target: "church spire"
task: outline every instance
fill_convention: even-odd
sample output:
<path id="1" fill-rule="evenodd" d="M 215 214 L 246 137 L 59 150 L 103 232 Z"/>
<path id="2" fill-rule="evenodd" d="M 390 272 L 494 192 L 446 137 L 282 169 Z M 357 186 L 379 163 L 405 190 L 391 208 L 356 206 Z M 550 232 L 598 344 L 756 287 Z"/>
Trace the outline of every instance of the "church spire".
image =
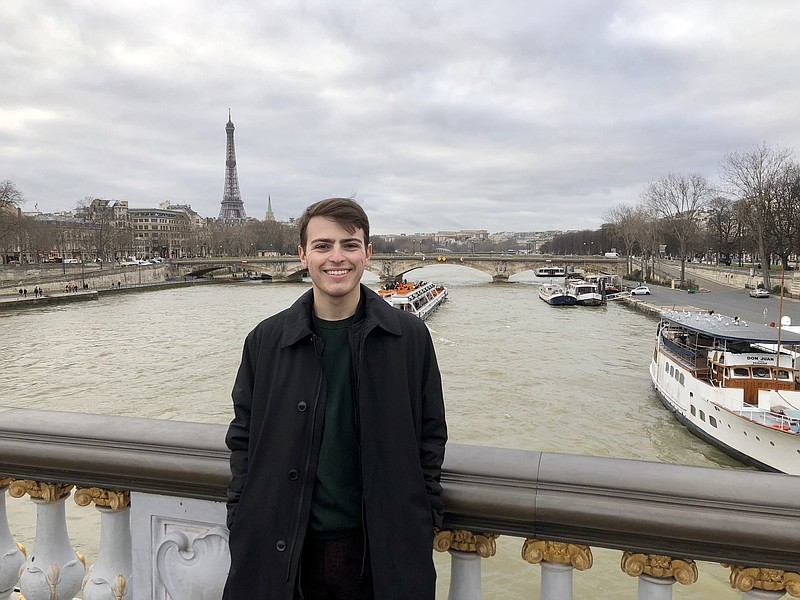
<path id="1" fill-rule="evenodd" d="M 266 221 L 275 221 L 274 213 L 273 212 L 271 202 L 271 196 L 268 195 L 268 206 L 265 218 Z"/>

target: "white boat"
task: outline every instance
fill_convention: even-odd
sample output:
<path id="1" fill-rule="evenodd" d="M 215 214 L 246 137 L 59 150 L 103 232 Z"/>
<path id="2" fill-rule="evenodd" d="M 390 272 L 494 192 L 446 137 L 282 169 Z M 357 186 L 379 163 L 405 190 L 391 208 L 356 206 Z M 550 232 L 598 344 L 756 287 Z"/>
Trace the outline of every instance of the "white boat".
<path id="1" fill-rule="evenodd" d="M 564 287 L 556 284 L 543 284 L 539 290 L 539 297 L 544 301 L 553 306 L 576 305 L 576 298 L 568 294 Z"/>
<path id="2" fill-rule="evenodd" d="M 577 304 L 583 306 L 598 306 L 604 304 L 604 296 L 596 283 L 581 281 L 570 280 L 567 284 L 567 294 L 575 298 Z"/>
<path id="3" fill-rule="evenodd" d="M 539 277 L 564 277 L 566 274 L 564 267 L 558 267 L 550 266 L 548 267 L 542 267 L 535 269 L 535 275 Z"/>
<path id="4" fill-rule="evenodd" d="M 443 286 L 428 282 L 419 282 L 415 283 L 398 283 L 392 288 L 378 290 L 379 294 L 392 306 L 411 313 L 423 319 L 430 315 L 447 297 L 448 293 L 447 289 Z"/>
<path id="5" fill-rule="evenodd" d="M 663 403 L 691 432 L 737 459 L 762 469 L 800 475 L 800 370 L 800 334 L 709 312 L 665 311 L 662 315 L 650 368 L 652 381 Z"/>

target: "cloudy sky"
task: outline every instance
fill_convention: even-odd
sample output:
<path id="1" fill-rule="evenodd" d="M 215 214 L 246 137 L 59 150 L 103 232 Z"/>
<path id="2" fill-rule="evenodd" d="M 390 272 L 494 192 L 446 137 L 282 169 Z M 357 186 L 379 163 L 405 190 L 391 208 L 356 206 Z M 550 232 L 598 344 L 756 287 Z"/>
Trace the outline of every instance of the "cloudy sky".
<path id="1" fill-rule="evenodd" d="M 618 203 L 636 203 L 646 182 L 673 173 L 699 172 L 715 181 L 722 156 L 763 143 L 800 149 L 800 5 L 794 0 L 549 1 L 541 0 L 471 2 L 462 0 L 317 1 L 121 0 L 1 0 L 0 5 L 0 178 L 13 180 L 26 199 L 24 210 L 69 210 L 87 196 L 123 200 L 139 208 L 166 201 L 188 204 L 204 216 L 217 216 L 223 191 L 228 108 L 234 122 L 239 181 L 247 215 L 264 218 L 268 195 L 279 220 L 297 216 L 308 203 L 328 196 L 355 196 L 369 211 L 374 233 L 410 233 L 448 229 L 527 230 L 596 228 L 604 212 Z"/>

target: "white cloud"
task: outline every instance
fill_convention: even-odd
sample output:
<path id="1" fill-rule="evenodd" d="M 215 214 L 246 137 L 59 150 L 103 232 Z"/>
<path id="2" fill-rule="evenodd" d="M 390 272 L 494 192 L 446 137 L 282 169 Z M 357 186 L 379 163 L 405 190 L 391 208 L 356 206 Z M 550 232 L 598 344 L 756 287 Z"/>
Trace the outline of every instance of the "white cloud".
<path id="1" fill-rule="evenodd" d="M 655 4 L 638 0 L 596 3 L 498 2 L 472 5 L 446 0 L 379 3 L 174 1 L 14 0 L 0 4 L 0 152 L 1 178 L 13 179 L 29 201 L 44 210 L 67 209 L 87 195 L 128 200 L 135 206 L 155 205 L 165 199 L 192 204 L 201 214 L 216 216 L 222 195 L 227 109 L 232 108 L 241 189 L 248 214 L 263 216 L 269 194 L 278 217 L 296 216 L 311 201 L 333 195 L 358 195 L 370 211 L 375 232 L 411 232 L 459 227 L 498 230 L 597 227 L 603 212 L 618 202 L 635 202 L 645 182 L 670 172 L 695 171 L 714 177 L 722 155 L 765 141 L 795 148 L 800 135 L 795 109 L 799 83 L 791 71 L 800 43 L 796 34 L 800 10 L 792 0 L 778 0 L 767 7 L 744 0 Z"/>

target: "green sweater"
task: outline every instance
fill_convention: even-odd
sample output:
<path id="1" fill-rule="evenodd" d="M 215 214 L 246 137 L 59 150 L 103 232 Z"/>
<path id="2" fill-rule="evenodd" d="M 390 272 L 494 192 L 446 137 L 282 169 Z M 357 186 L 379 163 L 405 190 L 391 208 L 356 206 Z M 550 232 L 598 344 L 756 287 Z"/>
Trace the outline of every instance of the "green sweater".
<path id="1" fill-rule="evenodd" d="M 324 341 L 322 360 L 327 386 L 326 409 L 309 523 L 310 536 L 317 539 L 334 539 L 347 536 L 362 527 L 361 510 L 362 496 L 355 400 L 351 378 L 351 354 L 348 338 L 348 329 L 353 322 L 353 317 L 339 321 L 327 321 L 314 317 L 315 327 Z"/>

